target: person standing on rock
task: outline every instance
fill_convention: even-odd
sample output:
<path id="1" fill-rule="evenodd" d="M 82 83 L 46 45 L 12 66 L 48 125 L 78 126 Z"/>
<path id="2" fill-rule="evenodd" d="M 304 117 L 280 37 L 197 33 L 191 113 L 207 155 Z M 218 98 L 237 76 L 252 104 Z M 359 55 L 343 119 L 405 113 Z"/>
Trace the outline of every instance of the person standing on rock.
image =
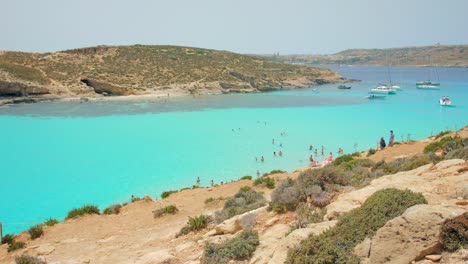
<path id="1" fill-rule="evenodd" d="M 389 137 L 388 147 L 391 147 L 393 145 L 394 139 L 394 134 L 392 129 L 390 132 L 390 139 Z"/>

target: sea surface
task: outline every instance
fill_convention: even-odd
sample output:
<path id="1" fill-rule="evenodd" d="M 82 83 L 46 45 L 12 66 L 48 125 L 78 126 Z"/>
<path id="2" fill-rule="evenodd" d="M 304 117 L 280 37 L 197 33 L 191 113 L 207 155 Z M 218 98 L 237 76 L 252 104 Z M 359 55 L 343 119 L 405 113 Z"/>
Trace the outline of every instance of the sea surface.
<path id="1" fill-rule="evenodd" d="M 58 102 L 17 105 L 9 108 L 0 108 L 0 220 L 3 224 L 3 233 L 16 233 L 51 217 L 62 220 L 70 209 L 92 203 L 103 209 L 110 204 L 128 202 L 131 195 L 158 198 L 162 191 L 182 188 L 196 184 L 196 179 L 200 176 L 202 186 L 209 186 L 211 180 L 217 183 L 235 180 L 245 175 L 256 175 L 257 170 L 263 173 L 276 169 L 291 171 L 306 166 L 310 154 L 309 145 L 318 150 L 317 160 L 322 161 L 331 151 L 335 157 L 339 147 L 347 153 L 374 148 L 382 135 L 388 141 L 389 131 L 394 130 L 396 141 L 421 139 L 445 130 L 456 130 L 468 124 L 468 68 L 342 67 L 329 67 L 346 77 L 363 81 L 350 83 L 352 90 L 338 90 L 336 85 L 325 85 L 311 88 L 256 94 L 239 94 L 135 101 L 68 103 Z M 372 87 L 382 82 L 389 82 L 389 77 L 402 87 L 402 91 L 383 100 L 369 100 L 364 98 Z M 434 76 L 435 71 L 442 85 L 440 90 L 427 91 L 415 89 L 415 82 Z M 443 94 L 451 97 L 455 107 L 440 107 L 438 101 Z M 273 156 L 281 150 L 284 156 Z M 260 156 L 264 156 L 265 162 L 260 162 Z M 320 154 L 324 145 L 324 157 Z"/>

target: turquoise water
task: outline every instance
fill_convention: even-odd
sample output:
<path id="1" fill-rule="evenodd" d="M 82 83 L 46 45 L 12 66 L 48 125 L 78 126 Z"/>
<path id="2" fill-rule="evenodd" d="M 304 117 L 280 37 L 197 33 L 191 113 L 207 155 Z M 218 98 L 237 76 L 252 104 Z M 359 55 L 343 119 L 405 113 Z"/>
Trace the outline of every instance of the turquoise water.
<path id="1" fill-rule="evenodd" d="M 338 90 L 336 85 L 319 86 L 317 91 L 306 89 L 259 94 L 211 96 L 135 102 L 45 103 L 17 106 L 0 110 L 0 136 L 1 184 L 0 217 L 5 233 L 18 232 L 51 217 L 62 219 L 71 208 L 87 204 L 95 204 L 103 208 L 113 203 L 128 201 L 131 195 L 158 197 L 162 191 L 190 186 L 200 177 L 201 185 L 208 186 L 211 179 L 216 183 L 237 179 L 245 175 L 255 175 L 257 169 L 262 173 L 276 169 L 293 170 L 307 165 L 310 144 L 319 149 L 318 160 L 325 159 L 320 154 L 321 145 L 325 146 L 325 154 L 331 151 L 335 154 L 340 146 L 347 153 L 374 147 L 381 136 L 388 140 L 389 130 L 394 130 L 396 141 L 423 138 L 447 129 L 457 129 L 468 124 L 468 69 L 437 69 L 443 89 L 431 91 L 416 90 L 414 82 L 427 77 L 428 68 L 392 68 L 392 79 L 402 86 L 402 91 L 383 100 L 370 101 L 364 98 L 368 90 L 379 82 L 385 82 L 388 78 L 387 67 L 334 67 L 346 77 L 364 80 L 353 84 L 351 90 Z M 443 95 L 449 95 L 456 107 L 440 107 L 437 100 Z M 283 157 L 273 157 L 273 151 L 283 151 Z M 254 161 L 262 155 L 266 158 L 264 163 Z"/>

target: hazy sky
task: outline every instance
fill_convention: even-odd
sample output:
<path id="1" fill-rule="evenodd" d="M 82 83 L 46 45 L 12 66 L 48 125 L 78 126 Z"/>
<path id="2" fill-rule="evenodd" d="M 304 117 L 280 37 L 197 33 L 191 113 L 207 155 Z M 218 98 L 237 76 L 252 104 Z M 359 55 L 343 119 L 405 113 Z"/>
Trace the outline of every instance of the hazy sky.
<path id="1" fill-rule="evenodd" d="M 379 48 L 438 44 L 461 44 L 468 43 L 468 0 L 283 0 L 94 0 L 0 0 L 1 11 L 0 20 L 0 50 L 37 51 L 53 51 L 97 45 L 164 44 L 190 46 L 226 50 L 243 53 L 268 53 L 277 52 L 281 54 L 304 53 L 332 53 L 351 48 Z"/>

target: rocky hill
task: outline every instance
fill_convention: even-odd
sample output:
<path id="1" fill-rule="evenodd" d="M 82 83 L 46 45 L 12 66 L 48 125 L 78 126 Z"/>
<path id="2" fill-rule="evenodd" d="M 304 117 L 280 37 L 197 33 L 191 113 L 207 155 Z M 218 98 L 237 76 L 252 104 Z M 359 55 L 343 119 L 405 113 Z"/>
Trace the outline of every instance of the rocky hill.
<path id="1" fill-rule="evenodd" d="M 72 210 L 64 222 L 48 220 L 43 226 L 33 228 L 16 236 L 8 236 L 4 245 L 0 245 L 0 263 L 136 263 L 140 264 L 161 263 L 213 264 L 224 263 L 404 263 L 466 263 L 468 259 L 468 236 L 466 232 L 468 225 L 468 126 L 457 133 L 443 134 L 417 142 L 400 143 L 374 154 L 366 153 L 342 156 L 323 168 L 306 168 L 290 173 L 276 171 L 254 181 L 246 177 L 240 180 L 214 187 L 197 187 L 163 193 L 161 200 L 155 201 L 148 197 L 141 199 L 133 198 L 129 204 L 109 206 L 100 216 L 99 211 L 89 210 L 90 206 Z M 36 262 L 17 262 L 30 257 Z M 386 161 L 373 162 L 383 156 Z"/>
<path id="2" fill-rule="evenodd" d="M 389 65 L 396 66 L 428 66 L 451 67 L 468 67 L 468 45 L 436 45 L 432 46 L 395 48 L 387 49 L 352 49 L 329 55 L 291 55 L 279 56 L 271 55 L 259 56 L 274 61 L 280 61 L 294 63 L 300 63 L 316 65 L 378 65 L 385 66 Z"/>
<path id="3" fill-rule="evenodd" d="M 332 71 L 269 61 L 249 56 L 223 51 L 186 47 L 168 46 L 150 46 L 136 45 L 134 46 L 102 46 L 49 53 L 33 53 L 0 51 L 0 96 L 45 95 L 64 97 L 72 97 L 102 95 L 180 94 L 215 94 L 235 92 L 255 92 L 282 89 L 297 88 L 332 82 L 339 82 L 343 80 L 338 74 Z"/>

